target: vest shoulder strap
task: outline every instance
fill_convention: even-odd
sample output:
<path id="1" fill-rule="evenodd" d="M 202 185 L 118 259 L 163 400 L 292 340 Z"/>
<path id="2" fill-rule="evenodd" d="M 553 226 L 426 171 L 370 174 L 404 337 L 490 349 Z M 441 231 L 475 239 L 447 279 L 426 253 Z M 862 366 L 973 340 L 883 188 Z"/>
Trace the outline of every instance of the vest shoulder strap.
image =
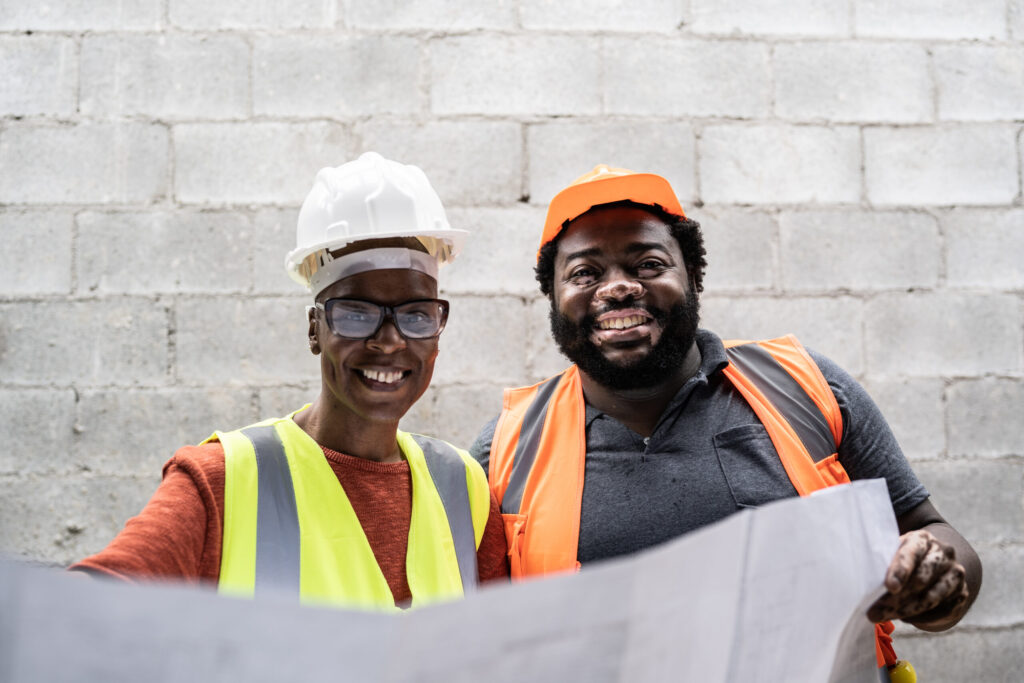
<path id="1" fill-rule="evenodd" d="M 300 534 L 295 494 L 290 471 L 282 440 L 273 425 L 260 424 L 241 429 L 240 433 L 251 442 L 255 453 L 258 485 L 256 535 L 255 577 L 254 594 L 258 596 L 266 591 L 284 592 L 298 597 L 300 588 Z"/>
<path id="2" fill-rule="evenodd" d="M 814 462 L 818 462 L 836 452 L 842 433 L 841 415 L 833 393 L 816 365 L 796 338 L 790 335 L 778 339 L 759 342 L 726 342 L 726 353 L 733 371 L 725 373 L 732 379 L 740 373 L 747 382 L 739 389 L 749 388 L 755 390 L 782 415 L 793 428 Z"/>

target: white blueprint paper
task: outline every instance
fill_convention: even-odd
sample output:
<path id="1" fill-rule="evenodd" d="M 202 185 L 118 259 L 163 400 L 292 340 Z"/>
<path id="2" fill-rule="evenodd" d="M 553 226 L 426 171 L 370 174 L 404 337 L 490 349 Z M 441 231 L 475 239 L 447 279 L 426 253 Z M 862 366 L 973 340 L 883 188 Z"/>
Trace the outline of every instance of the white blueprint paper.
<path id="1" fill-rule="evenodd" d="M 0 561 L 0 680 L 13 682 L 47 680 L 104 681 L 340 681 L 567 681 L 823 681 L 876 683 L 872 626 L 863 614 L 877 594 L 899 538 L 884 482 L 870 481 L 834 488 L 807 498 L 782 501 L 733 516 L 717 524 L 631 558 L 594 565 L 577 574 L 482 590 L 468 599 L 396 615 L 379 615 L 223 598 L 208 591 L 181 588 L 120 585 Z"/>

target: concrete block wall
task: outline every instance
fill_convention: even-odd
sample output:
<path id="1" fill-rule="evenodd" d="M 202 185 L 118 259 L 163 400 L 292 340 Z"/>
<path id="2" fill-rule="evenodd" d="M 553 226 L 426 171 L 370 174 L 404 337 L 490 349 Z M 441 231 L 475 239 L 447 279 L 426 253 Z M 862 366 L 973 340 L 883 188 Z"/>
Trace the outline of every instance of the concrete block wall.
<path id="1" fill-rule="evenodd" d="M 859 377 L 878 400 L 940 510 L 976 544 L 987 565 L 985 592 L 963 626 L 938 638 L 901 628 L 904 648 L 927 680 L 1009 679 L 1023 667 L 1024 603 L 1015 587 L 1024 582 L 1024 211 L 1024 4 L 1019 0 L 647 0 L 447 2 L 429 0 L 260 2 L 0 0 L 0 431 L 9 443 L 0 456 L 0 548 L 42 562 L 65 563 L 101 548 L 146 501 L 175 447 L 301 404 L 317 392 L 318 365 L 304 348 L 303 295 L 282 272 L 299 205 L 316 171 L 372 149 L 423 167 L 445 201 L 453 223 L 474 233 L 463 258 L 446 272 L 443 288 L 454 308 L 432 387 L 405 424 L 466 444 L 500 405 L 500 387 L 539 380 L 565 365 L 548 338 L 545 301 L 538 296 L 530 268 L 547 202 L 559 188 L 598 162 L 649 170 L 668 176 L 689 213 L 704 224 L 709 253 L 703 324 L 729 338 L 795 333 Z"/>

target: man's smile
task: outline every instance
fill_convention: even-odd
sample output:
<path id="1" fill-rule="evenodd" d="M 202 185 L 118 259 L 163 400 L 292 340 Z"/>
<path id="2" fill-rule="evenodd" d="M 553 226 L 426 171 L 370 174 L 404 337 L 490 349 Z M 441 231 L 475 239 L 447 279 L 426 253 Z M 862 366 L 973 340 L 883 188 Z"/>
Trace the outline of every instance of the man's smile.
<path id="1" fill-rule="evenodd" d="M 649 338 L 653 333 L 652 325 L 654 318 L 649 312 L 641 308 L 632 307 L 621 309 L 617 309 L 600 314 L 595 320 L 591 337 L 592 342 L 597 345 L 636 342 Z"/>

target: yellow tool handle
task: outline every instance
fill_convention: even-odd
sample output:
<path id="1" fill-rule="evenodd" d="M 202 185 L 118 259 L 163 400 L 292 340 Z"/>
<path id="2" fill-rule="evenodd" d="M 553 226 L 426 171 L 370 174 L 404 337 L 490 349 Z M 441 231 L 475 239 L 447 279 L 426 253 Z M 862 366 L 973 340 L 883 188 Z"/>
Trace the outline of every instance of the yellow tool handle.
<path id="1" fill-rule="evenodd" d="M 917 679 L 916 672 L 913 666 L 907 660 L 899 660 L 894 667 L 889 670 L 889 675 L 891 683 L 916 683 Z"/>

